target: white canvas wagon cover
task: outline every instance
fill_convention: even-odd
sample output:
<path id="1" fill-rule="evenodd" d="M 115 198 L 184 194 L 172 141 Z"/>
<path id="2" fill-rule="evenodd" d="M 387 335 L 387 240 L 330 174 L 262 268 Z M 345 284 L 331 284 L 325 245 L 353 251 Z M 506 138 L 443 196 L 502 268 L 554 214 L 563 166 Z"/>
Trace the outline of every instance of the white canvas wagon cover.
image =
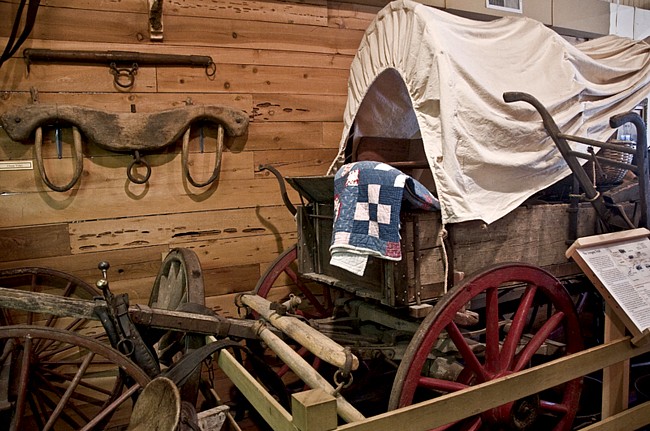
<path id="1" fill-rule="evenodd" d="M 543 24 L 527 18 L 507 17 L 489 22 L 474 21 L 407 0 L 397 0 L 381 10 L 366 31 L 350 69 L 348 95 L 339 154 L 330 171 L 342 163 L 347 137 L 373 136 L 399 138 L 421 137 L 436 185 L 444 224 L 478 219 L 490 223 L 509 213 L 527 198 L 568 175 L 569 169 L 542 126 L 541 119 L 532 106 L 522 102 L 508 104 L 503 101 L 503 93 L 509 91 L 528 92 L 546 106 L 563 133 L 605 141 L 612 133 L 608 123 L 610 116 L 634 109 L 650 92 L 650 44 L 615 36 L 608 36 L 573 45 Z"/>

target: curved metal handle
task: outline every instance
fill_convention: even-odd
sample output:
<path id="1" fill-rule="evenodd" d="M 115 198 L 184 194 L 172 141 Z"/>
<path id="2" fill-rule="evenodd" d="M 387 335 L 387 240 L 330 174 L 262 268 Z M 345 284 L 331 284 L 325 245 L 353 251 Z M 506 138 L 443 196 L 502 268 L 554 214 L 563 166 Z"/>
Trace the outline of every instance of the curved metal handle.
<path id="1" fill-rule="evenodd" d="M 183 136 L 182 151 L 182 169 L 185 177 L 194 187 L 204 187 L 212 183 L 218 178 L 220 174 L 224 140 L 224 128 L 222 124 L 219 123 L 217 133 L 217 152 L 216 156 L 215 167 L 211 176 L 206 182 L 198 182 L 193 179 L 189 169 L 189 144 L 191 127 L 188 127 Z"/>
<path id="2" fill-rule="evenodd" d="M 69 183 L 62 186 L 56 185 L 50 181 L 44 166 L 42 151 L 42 146 L 43 136 L 42 127 L 38 127 L 35 131 L 35 155 L 37 167 L 40 175 L 43 181 L 51 190 L 59 192 L 64 192 L 69 190 L 76 184 L 80 177 L 83 170 L 83 156 L 81 136 L 79 130 L 76 126 L 72 126 L 73 137 L 74 159 L 74 169 L 73 176 Z"/>
<path id="3" fill-rule="evenodd" d="M 283 177 L 277 169 L 270 165 L 260 165 L 259 168 L 260 171 L 267 170 L 271 172 L 276 178 L 279 184 L 281 191 L 281 195 L 283 202 L 285 206 L 294 217 L 298 213 L 296 208 L 289 199 L 285 184 L 285 181 Z"/>
<path id="4" fill-rule="evenodd" d="M 543 104 L 536 98 L 528 93 L 518 92 L 503 92 L 503 100 L 508 103 L 523 101 L 533 106 L 537 111 L 542 119 L 544 127 L 562 155 L 565 161 L 579 181 L 580 185 L 583 189 L 588 200 L 595 200 L 599 198 L 599 193 L 595 188 L 593 184 L 576 158 L 570 154 L 572 150 L 567 141 L 562 137 L 562 133 L 551 115 Z"/>

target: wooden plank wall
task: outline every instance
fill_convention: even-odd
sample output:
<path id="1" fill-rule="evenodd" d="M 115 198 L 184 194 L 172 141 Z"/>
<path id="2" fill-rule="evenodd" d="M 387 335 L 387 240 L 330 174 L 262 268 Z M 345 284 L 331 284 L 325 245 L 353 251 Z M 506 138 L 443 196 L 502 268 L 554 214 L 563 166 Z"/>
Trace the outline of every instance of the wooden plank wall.
<path id="1" fill-rule="evenodd" d="M 146 302 L 163 256 L 173 247 L 189 247 L 198 253 L 204 273 L 207 303 L 227 316 L 235 313 L 233 298 L 237 292 L 251 290 L 270 261 L 296 241 L 296 223 L 282 204 L 276 180 L 256 167 L 270 162 L 287 175 L 323 175 L 334 157 L 340 139 L 349 67 L 365 28 L 385 2 L 341 3 L 324 0 L 287 1 L 255 0 L 165 0 L 163 10 L 164 42 L 152 42 L 149 38 L 147 0 L 49 0 L 41 5 L 33 32 L 16 56 L 0 67 L 0 113 L 32 103 L 79 105 L 112 112 L 153 112 L 193 104 L 220 104 L 243 110 L 251 120 L 247 136 L 227 143 L 219 182 L 198 190 L 181 177 L 180 143 L 162 152 L 147 156 L 153 171 L 148 184 L 140 185 L 128 182 L 125 171 L 133 156 L 109 152 L 84 141 L 84 170 L 80 183 L 68 192 L 51 192 L 40 179 L 37 170 L 0 170 L 0 267 L 45 266 L 74 274 L 93 284 L 99 278 L 98 261 L 110 262 L 109 280 L 114 291 L 129 293 L 132 302 Z M 202 68 L 140 66 L 132 90 L 117 89 L 107 66 L 93 65 L 33 63 L 28 74 L 22 56 L 22 48 L 38 48 L 99 51 L 116 50 L 156 53 L 210 55 L 216 64 L 216 76 L 208 78 Z M 65 130 L 63 158 L 58 159 L 50 132 L 45 139 L 46 166 L 54 183 L 65 184 L 71 176 L 70 132 Z M 14 142 L 0 129 L 0 161 L 33 160 L 33 145 Z M 213 133 L 207 132 L 207 153 L 191 153 L 193 176 L 199 181 L 207 178 L 215 159 Z M 19 0 L 0 0 L 0 46 L 5 47 Z M 198 146 L 194 131 L 192 145 Z"/>

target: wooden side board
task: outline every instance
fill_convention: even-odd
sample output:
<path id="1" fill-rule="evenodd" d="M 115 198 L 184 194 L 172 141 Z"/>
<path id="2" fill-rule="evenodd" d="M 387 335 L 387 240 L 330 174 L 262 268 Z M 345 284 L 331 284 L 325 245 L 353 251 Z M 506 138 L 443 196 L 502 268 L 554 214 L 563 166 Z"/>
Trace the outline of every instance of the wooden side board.
<path id="1" fill-rule="evenodd" d="M 561 203 L 539 203 L 520 207 L 490 225 L 477 221 L 451 224 L 444 227 L 449 235 L 449 242 L 444 248 L 441 239 L 443 228 L 439 212 L 402 213 L 401 237 L 403 259 L 396 262 L 370 257 L 363 276 L 357 276 L 352 273 L 329 264 L 329 248 L 331 233 L 331 205 L 323 205 L 315 218 L 306 212 L 299 215 L 300 238 L 299 259 L 302 271 L 311 278 L 328 284 L 332 284 L 357 295 L 370 297 L 390 306 L 396 306 L 417 303 L 418 296 L 424 301 L 438 298 L 445 293 L 445 269 L 450 262 L 455 272 L 468 275 L 493 265 L 504 263 L 532 263 L 547 270 L 557 277 L 574 276 L 581 273 L 581 269 L 566 257 L 565 253 L 571 241 L 569 226 L 569 205 Z M 592 235 L 596 228 L 596 213 L 589 204 L 582 204 L 579 210 L 576 236 Z M 419 266 L 416 270 L 416 259 Z M 418 253 L 416 257 L 416 242 Z"/>
<path id="2" fill-rule="evenodd" d="M 497 406 L 534 394 L 572 379 L 580 377 L 613 364 L 650 351 L 650 344 L 636 348 L 630 341 L 629 336 L 513 374 L 409 406 L 336 427 L 336 431 L 374 431 L 378 429 L 400 429 L 408 422 L 408 429 L 414 431 L 431 429 L 461 420 Z M 219 364 L 222 369 L 275 430 L 293 429 L 295 419 L 279 405 L 266 391 L 259 387 L 254 378 L 229 355 L 221 353 L 219 357 Z M 589 426 L 590 431 L 634 429 L 650 423 L 650 400 L 636 407 Z M 311 431 L 310 427 L 300 431 Z"/>

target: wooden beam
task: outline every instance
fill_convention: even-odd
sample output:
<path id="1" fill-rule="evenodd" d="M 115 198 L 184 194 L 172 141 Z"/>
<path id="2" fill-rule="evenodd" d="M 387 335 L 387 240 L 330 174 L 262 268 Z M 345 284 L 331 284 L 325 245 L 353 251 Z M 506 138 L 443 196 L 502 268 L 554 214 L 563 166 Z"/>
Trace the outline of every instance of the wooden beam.
<path id="1" fill-rule="evenodd" d="M 255 380 L 241 364 L 227 351 L 227 350 L 223 350 L 219 353 L 218 364 L 221 369 L 230 379 L 267 423 L 276 431 L 295 431 L 292 421 L 292 417 L 266 390 L 260 383 Z"/>
<path id="2" fill-rule="evenodd" d="M 638 429 L 649 423 L 650 413 L 650 400 L 641 404 L 617 414 L 609 417 L 589 426 L 582 428 L 582 431 L 610 431 L 633 430 Z"/>
<path id="3" fill-rule="evenodd" d="M 469 417 L 511 401 L 519 399 L 582 376 L 624 360 L 650 351 L 650 343 L 642 347 L 636 347 L 631 344 L 630 338 L 627 337 L 602 345 L 528 369 L 523 371 L 433 399 L 396 410 L 377 415 L 362 421 L 340 426 L 337 431 L 375 431 L 379 429 L 402 429 L 407 422 L 409 431 L 428 430 Z"/>
<path id="4" fill-rule="evenodd" d="M 350 370 L 356 370 L 359 365 L 359 360 L 353 355 L 348 355 L 343 347 L 307 324 L 297 318 L 289 316 L 284 316 L 271 309 L 271 302 L 257 295 L 247 294 L 241 295 L 241 302 L 255 311 L 268 322 L 285 333 L 318 357 L 327 362 L 340 368 L 344 368 L 347 361 L 350 360 L 348 366 Z"/>
<path id="5" fill-rule="evenodd" d="M 602 397 L 601 414 L 603 419 L 607 418 L 623 411 L 628 408 L 629 397 L 630 361 L 628 359 L 603 369 L 602 387 Z M 605 308 L 604 331 L 604 341 L 607 342 L 622 337 L 626 335 L 626 328 L 624 323 L 614 312 L 610 304 L 606 303 Z"/>
<path id="6" fill-rule="evenodd" d="M 316 370 L 292 348 L 271 332 L 268 326 L 262 325 L 257 332 L 261 340 L 310 388 L 323 390 L 327 394 L 335 397 L 335 412 L 344 420 L 348 422 L 356 422 L 364 419 L 364 416 L 359 411 L 340 395 L 335 396 L 336 392 L 335 388 Z M 306 428 L 305 431 L 311 431 Z"/>

